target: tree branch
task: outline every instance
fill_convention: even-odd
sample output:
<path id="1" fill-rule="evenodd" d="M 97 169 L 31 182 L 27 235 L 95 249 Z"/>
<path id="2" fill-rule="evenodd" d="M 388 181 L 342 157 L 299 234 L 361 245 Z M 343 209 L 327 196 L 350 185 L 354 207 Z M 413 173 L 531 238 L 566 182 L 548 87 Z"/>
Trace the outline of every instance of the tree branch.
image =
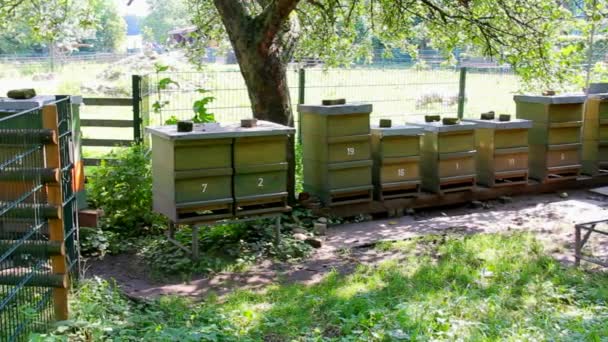
<path id="1" fill-rule="evenodd" d="M 261 37 L 259 48 L 267 52 L 270 46 L 291 12 L 296 8 L 300 1 L 301 0 L 274 0 L 267 6 L 264 9 L 260 15 L 255 19 L 260 23 Z"/>

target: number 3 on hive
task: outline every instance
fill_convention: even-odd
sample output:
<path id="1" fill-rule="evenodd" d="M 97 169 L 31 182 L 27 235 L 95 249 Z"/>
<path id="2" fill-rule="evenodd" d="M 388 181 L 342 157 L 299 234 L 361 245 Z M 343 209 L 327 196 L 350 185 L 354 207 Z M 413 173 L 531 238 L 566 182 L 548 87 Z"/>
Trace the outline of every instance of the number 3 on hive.
<path id="1" fill-rule="evenodd" d="M 205 193 L 207 189 L 208 185 L 207 183 L 202 183 L 204 184 L 201 184 L 203 194 L 204 193 Z"/>
<path id="2" fill-rule="evenodd" d="M 263 187 L 264 185 L 264 179 L 262 178 L 258 178 L 258 184 L 257 182 L 258 187 Z"/>

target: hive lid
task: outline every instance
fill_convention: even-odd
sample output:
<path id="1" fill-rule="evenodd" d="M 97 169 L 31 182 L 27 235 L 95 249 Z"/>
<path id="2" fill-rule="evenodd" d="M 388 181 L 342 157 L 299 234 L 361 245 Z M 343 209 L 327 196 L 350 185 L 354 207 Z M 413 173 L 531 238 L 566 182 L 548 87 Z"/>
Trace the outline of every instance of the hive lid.
<path id="1" fill-rule="evenodd" d="M 409 122 L 406 124 L 421 127 L 424 131 L 433 132 L 448 132 L 468 130 L 473 130 L 478 126 L 472 122 L 461 121 L 460 123 L 453 125 L 445 125 L 441 122 Z"/>
<path id="2" fill-rule="evenodd" d="M 0 111 L 22 111 L 41 107 L 46 104 L 56 101 L 56 97 L 51 95 L 39 95 L 29 99 L 22 99 L 0 98 Z"/>
<path id="3" fill-rule="evenodd" d="M 586 96 L 580 93 L 574 94 L 563 94 L 551 96 L 531 95 L 514 95 L 514 101 L 519 102 L 535 103 L 552 104 L 573 104 L 584 103 Z"/>
<path id="4" fill-rule="evenodd" d="M 331 105 L 327 106 L 319 105 L 305 105 L 307 104 L 298 105 L 298 112 L 305 113 L 309 113 L 321 115 L 341 115 L 358 114 L 363 113 L 368 114 L 372 112 L 373 108 L 372 104 L 369 103 L 353 102 L 351 103 L 347 103 L 343 105 Z"/>
<path id="5" fill-rule="evenodd" d="M 592 94 L 589 94 L 588 97 L 590 99 L 602 101 L 607 101 L 608 99 L 608 93 L 596 93 Z"/>
<path id="6" fill-rule="evenodd" d="M 287 135 L 295 133 L 294 128 L 266 121 L 259 120 L 256 127 L 248 128 L 241 127 L 239 123 L 225 125 L 195 124 L 192 132 L 177 132 L 177 125 L 171 125 L 148 127 L 146 129 L 149 133 L 169 140 L 194 140 L 207 139 L 230 138 L 247 137 L 264 136 Z"/>
<path id="7" fill-rule="evenodd" d="M 372 125 L 371 130 L 372 134 L 377 134 L 383 136 L 412 136 L 417 135 L 423 133 L 422 127 L 411 125 L 405 125 L 389 127 L 380 127 L 377 125 Z"/>
<path id="8" fill-rule="evenodd" d="M 512 119 L 509 121 L 500 121 L 497 119 L 491 120 L 471 119 L 467 119 L 464 121 L 475 123 L 477 126 L 477 128 L 483 128 L 506 129 L 531 128 L 533 124 L 531 120 L 519 119 Z"/>

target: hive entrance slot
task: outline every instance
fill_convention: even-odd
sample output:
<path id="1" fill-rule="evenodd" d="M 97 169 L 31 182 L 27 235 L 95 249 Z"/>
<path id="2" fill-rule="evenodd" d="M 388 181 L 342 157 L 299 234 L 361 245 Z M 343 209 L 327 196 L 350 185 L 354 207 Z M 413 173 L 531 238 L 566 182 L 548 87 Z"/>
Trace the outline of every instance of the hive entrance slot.
<path id="1" fill-rule="evenodd" d="M 362 191 L 355 191 L 346 193 L 336 194 L 332 194 L 330 201 L 330 206 L 335 206 L 340 205 L 357 203 L 366 202 L 370 201 L 372 199 L 372 195 L 371 190 L 364 190 Z"/>
<path id="2" fill-rule="evenodd" d="M 280 198 L 266 199 L 261 201 L 243 202 L 237 203 L 236 216 L 240 217 L 250 215 L 254 215 L 276 213 L 285 212 L 291 209 L 287 204 L 287 200 L 285 196 Z"/>
<path id="3" fill-rule="evenodd" d="M 498 178 L 498 176 L 495 180 L 495 185 L 493 186 L 511 186 L 516 185 L 527 184 L 528 178 L 528 177 L 527 173 L 523 173 L 525 174 L 514 175 L 506 177 L 502 177 Z"/>
<path id="4" fill-rule="evenodd" d="M 466 191 L 471 190 L 474 186 L 475 182 L 475 178 L 467 178 L 469 179 L 464 179 L 455 181 L 451 181 L 443 183 L 440 184 L 439 189 L 440 187 L 440 192 L 444 193 L 462 191 Z"/>
<path id="5" fill-rule="evenodd" d="M 389 199 L 402 198 L 413 197 L 417 197 L 420 192 L 420 187 L 419 183 L 414 185 L 406 186 L 407 187 L 395 188 L 383 189 L 382 194 L 382 200 Z"/>
<path id="6" fill-rule="evenodd" d="M 547 182 L 558 181 L 562 181 L 566 180 L 575 179 L 579 176 L 580 171 L 579 169 L 576 169 L 572 170 L 567 170 L 560 172 L 554 172 L 547 175 L 546 180 Z"/>
<path id="7" fill-rule="evenodd" d="M 221 219 L 228 218 L 232 216 L 233 212 L 232 204 L 227 204 L 221 207 L 205 208 L 187 208 L 179 209 L 177 213 L 177 222 L 184 223 L 188 222 L 205 221 L 211 221 Z"/>

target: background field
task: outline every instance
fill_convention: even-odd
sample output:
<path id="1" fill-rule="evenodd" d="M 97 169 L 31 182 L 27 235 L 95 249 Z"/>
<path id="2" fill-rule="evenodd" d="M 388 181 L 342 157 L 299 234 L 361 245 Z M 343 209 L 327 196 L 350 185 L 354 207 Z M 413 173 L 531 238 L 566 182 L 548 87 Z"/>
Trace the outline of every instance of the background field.
<path id="1" fill-rule="evenodd" d="M 60 94 L 81 95 L 87 97 L 130 97 L 132 93 L 131 76 L 136 74 L 149 76 L 148 88 L 143 91 L 149 95 L 147 110 L 151 124 L 159 124 L 172 115 L 182 118 L 192 117 L 192 103 L 201 96 L 196 90 L 202 88 L 209 90 L 216 99 L 210 106 L 218 122 L 233 122 L 251 116 L 248 97 L 244 82 L 236 65 L 208 65 L 202 71 L 194 69 L 180 53 L 172 53 L 164 55 L 134 55 L 111 59 L 68 60 L 56 64 L 52 70 L 47 60 L 7 61 L 0 63 L 0 95 L 13 88 L 33 87 L 41 94 Z M 372 123 L 381 118 L 391 118 L 396 125 L 419 119 L 426 114 L 439 114 L 443 116 L 456 116 L 457 110 L 460 72 L 459 68 L 418 68 L 412 66 L 390 64 L 390 66 L 376 65 L 353 68 L 327 69 L 316 67 L 305 69 L 304 98 L 306 103 L 319 103 L 326 98 L 345 98 L 349 101 L 363 101 L 373 103 Z M 466 88 L 465 117 L 477 117 L 480 112 L 493 110 L 499 113 L 514 113 L 513 95 L 519 88 L 518 78 L 511 71 L 499 68 L 469 69 L 466 76 Z M 81 109 L 81 117 L 89 119 L 132 119 L 132 112 L 129 107 L 102 107 L 86 106 Z M 83 128 L 84 138 L 132 139 L 131 128 L 100 128 Z M 288 75 L 296 123 L 300 76 L 297 66 L 291 66 Z M 112 149 L 103 147 L 87 147 L 84 152 L 86 157 L 100 157 Z M 159 93 L 155 86 L 159 79 L 167 77 L 179 83 Z M 152 111 L 149 107 L 156 100 L 169 101 L 160 114 Z M 170 66 L 169 71 L 159 74 L 154 73 L 155 63 Z"/>

